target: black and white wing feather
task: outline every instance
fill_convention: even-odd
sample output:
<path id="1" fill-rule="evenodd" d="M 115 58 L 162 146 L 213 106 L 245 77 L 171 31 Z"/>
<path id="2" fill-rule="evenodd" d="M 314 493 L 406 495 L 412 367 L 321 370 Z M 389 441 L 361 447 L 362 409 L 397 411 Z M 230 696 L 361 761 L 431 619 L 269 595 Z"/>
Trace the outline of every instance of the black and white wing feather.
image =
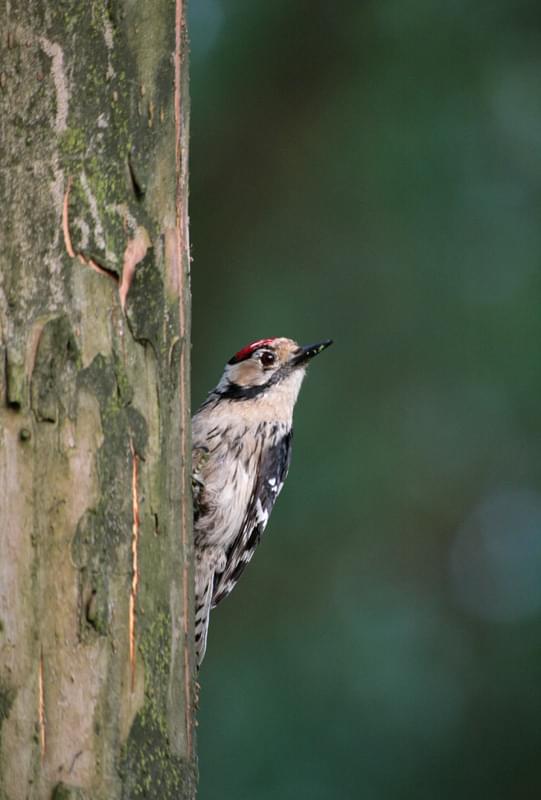
<path id="1" fill-rule="evenodd" d="M 291 457 L 292 429 L 279 440 L 279 441 L 265 449 L 262 453 L 256 480 L 239 533 L 226 552 L 226 563 L 223 572 L 215 572 L 211 608 L 215 606 L 232 591 L 244 569 L 251 559 L 267 524 L 272 509 L 286 479 Z"/>

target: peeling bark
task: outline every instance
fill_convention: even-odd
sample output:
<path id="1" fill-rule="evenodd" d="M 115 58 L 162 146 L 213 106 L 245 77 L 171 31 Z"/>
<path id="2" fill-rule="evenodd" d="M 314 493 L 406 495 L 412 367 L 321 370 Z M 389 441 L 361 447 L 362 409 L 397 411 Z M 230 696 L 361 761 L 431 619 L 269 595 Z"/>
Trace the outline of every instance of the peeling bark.
<path id="1" fill-rule="evenodd" d="M 187 154 L 188 130 L 187 53 L 183 0 L 128 3 L 117 0 L 75 4 L 5 0 L 0 45 L 0 191 L 3 201 L 0 253 L 0 800 L 194 798 L 196 774 L 193 733 L 193 688 L 189 377 L 189 246 L 187 228 Z"/>

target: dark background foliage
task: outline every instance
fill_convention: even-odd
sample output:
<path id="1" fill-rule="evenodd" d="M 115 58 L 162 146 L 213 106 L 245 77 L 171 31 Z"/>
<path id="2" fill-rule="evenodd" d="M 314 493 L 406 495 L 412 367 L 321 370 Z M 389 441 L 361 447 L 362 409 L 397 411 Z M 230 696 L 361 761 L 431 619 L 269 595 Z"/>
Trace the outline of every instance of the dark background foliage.
<path id="1" fill-rule="evenodd" d="M 526 798 L 541 797 L 541 496 L 540 401 L 541 11 L 538 3 L 516 0 L 434 2 L 429 0 L 192 0 L 191 234 L 193 243 L 193 394 L 196 407 L 217 380 L 226 359 L 249 340 L 283 334 L 305 343 L 332 336 L 336 344 L 313 363 L 297 408 L 293 467 L 260 549 L 234 594 L 213 615 L 202 681 L 199 738 L 202 799 L 264 800 Z"/>

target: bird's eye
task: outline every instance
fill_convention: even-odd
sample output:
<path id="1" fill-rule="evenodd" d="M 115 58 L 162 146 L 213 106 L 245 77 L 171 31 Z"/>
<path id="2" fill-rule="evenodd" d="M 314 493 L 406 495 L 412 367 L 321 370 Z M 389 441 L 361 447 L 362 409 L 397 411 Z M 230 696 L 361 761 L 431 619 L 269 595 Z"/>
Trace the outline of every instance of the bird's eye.
<path id="1" fill-rule="evenodd" d="M 259 356 L 261 364 L 265 367 L 269 367 L 275 363 L 276 358 L 275 354 L 269 351 L 265 350 Z"/>

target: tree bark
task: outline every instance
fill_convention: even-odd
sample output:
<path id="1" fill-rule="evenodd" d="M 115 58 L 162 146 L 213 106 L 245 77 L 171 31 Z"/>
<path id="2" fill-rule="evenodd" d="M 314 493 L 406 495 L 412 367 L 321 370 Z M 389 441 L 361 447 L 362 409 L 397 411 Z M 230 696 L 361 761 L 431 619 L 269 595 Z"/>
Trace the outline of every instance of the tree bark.
<path id="1" fill-rule="evenodd" d="M 2 199 L 0 270 L 0 799 L 5 800 L 152 798 L 193 798 L 196 778 L 193 729 L 192 583 L 189 385 L 189 247 L 187 227 L 187 152 L 188 130 L 187 49 L 184 0 L 102 0 L 69 4 L 58 0 L 4 0 L 0 38 L 0 195 Z"/>

